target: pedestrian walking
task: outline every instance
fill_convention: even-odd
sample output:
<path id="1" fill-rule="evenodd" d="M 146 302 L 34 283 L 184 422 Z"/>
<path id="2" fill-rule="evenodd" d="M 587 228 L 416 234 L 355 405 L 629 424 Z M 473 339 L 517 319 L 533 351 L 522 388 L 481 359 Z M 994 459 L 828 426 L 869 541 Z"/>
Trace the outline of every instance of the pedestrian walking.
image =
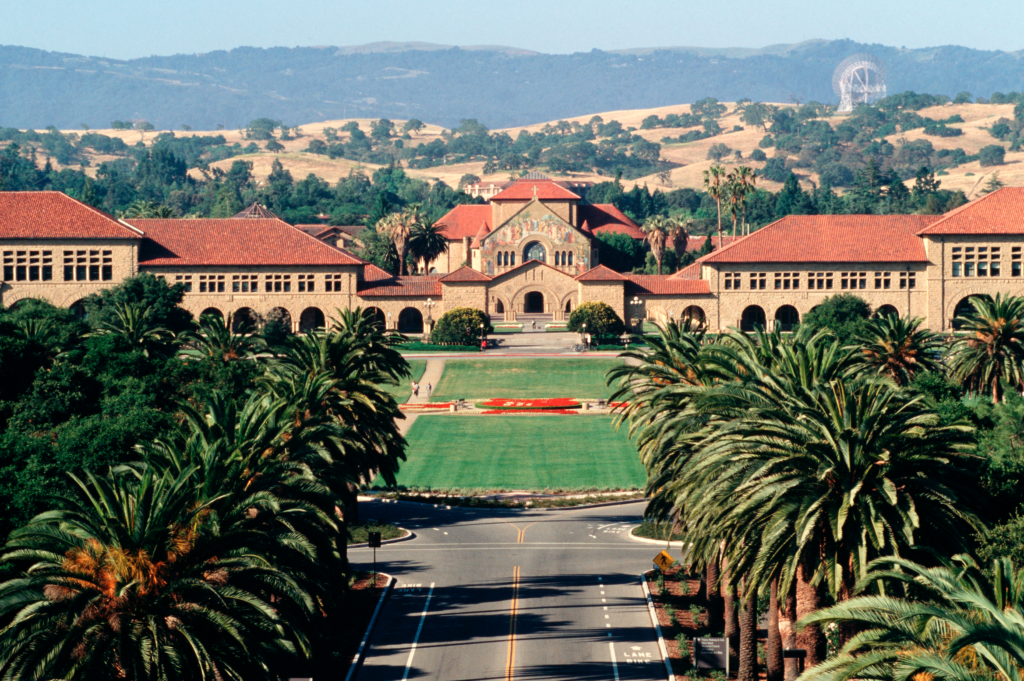
<path id="1" fill-rule="evenodd" d="M 428 382 L 427 389 L 428 398 L 431 396 L 432 392 L 432 384 Z"/>
<path id="2" fill-rule="evenodd" d="M 413 395 L 414 397 L 418 397 L 419 384 L 414 381 L 413 384 Z"/>

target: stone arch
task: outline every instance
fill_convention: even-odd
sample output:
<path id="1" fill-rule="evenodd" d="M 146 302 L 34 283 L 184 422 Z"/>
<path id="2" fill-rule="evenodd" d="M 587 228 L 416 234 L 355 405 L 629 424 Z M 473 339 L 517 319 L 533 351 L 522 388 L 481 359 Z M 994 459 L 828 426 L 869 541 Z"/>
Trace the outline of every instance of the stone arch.
<path id="1" fill-rule="evenodd" d="M 326 320 L 324 314 L 319 308 L 314 307 L 310 307 L 303 310 L 300 315 L 299 330 L 302 333 L 308 333 L 326 328 Z"/>
<path id="2" fill-rule="evenodd" d="M 779 307 L 775 314 L 775 318 L 776 326 L 782 331 L 791 331 L 799 324 L 800 318 L 799 313 L 795 307 L 791 305 L 784 305 Z"/>
<path id="3" fill-rule="evenodd" d="M 508 296 L 506 303 L 506 308 L 510 311 L 514 311 L 518 314 L 522 313 L 524 298 L 527 293 L 534 292 L 540 292 L 544 295 L 544 300 L 550 304 L 552 313 L 556 313 L 561 310 L 560 303 L 564 298 L 557 294 L 556 290 L 541 281 L 529 281 Z M 573 296 L 577 292 L 573 291 L 565 297 Z"/>
<path id="4" fill-rule="evenodd" d="M 419 309 L 412 307 L 406 307 L 399 312 L 398 319 L 398 331 L 401 333 L 413 333 L 422 334 L 424 331 L 424 323 L 422 314 Z"/>
<path id="5" fill-rule="evenodd" d="M 953 308 L 950 317 L 950 326 L 957 331 L 962 325 L 955 319 L 974 313 L 975 309 L 970 299 L 976 297 L 982 297 L 989 298 L 988 294 L 970 294 L 960 298 Z"/>
<path id="6" fill-rule="evenodd" d="M 540 291 L 535 290 L 524 293 L 523 300 L 523 310 L 524 314 L 540 314 L 545 312 L 545 295 Z"/>
<path id="7" fill-rule="evenodd" d="M 528 262 L 530 260 L 537 260 L 541 262 L 547 263 L 547 255 L 550 250 L 550 246 L 542 241 L 535 239 L 526 243 L 523 247 L 523 263 Z"/>
<path id="8" fill-rule="evenodd" d="M 7 307 L 8 310 L 15 310 L 22 306 L 32 303 L 51 304 L 46 300 L 41 298 L 29 297 L 24 297 L 16 300 L 10 303 Z M 82 303 L 82 300 L 79 300 L 68 306 L 69 308 L 73 305 Z"/>
<path id="9" fill-rule="evenodd" d="M 70 304 L 69 309 L 76 318 L 80 320 L 85 320 L 88 316 L 88 314 L 84 304 L 84 299 L 80 299 Z"/>
<path id="10" fill-rule="evenodd" d="M 894 317 L 899 318 L 899 312 L 895 306 L 888 304 L 884 304 L 876 310 L 873 316 L 877 318 L 886 317 Z"/>
<path id="11" fill-rule="evenodd" d="M 292 322 L 292 317 L 289 311 L 285 308 L 279 306 L 273 308 L 266 314 L 266 322 L 280 322 L 287 331 L 291 333 L 293 325 Z"/>
<path id="12" fill-rule="evenodd" d="M 215 307 L 207 307 L 200 313 L 199 318 L 208 315 L 216 315 L 223 322 L 224 316 L 223 312 L 219 309 Z"/>
<path id="13" fill-rule="evenodd" d="M 500 298 L 495 301 L 495 314 L 505 314 L 505 307 L 503 302 Z"/>
<path id="14" fill-rule="evenodd" d="M 753 331 L 759 327 L 763 329 L 766 327 L 766 316 L 763 308 L 757 305 L 750 305 L 744 309 L 742 313 L 740 326 L 742 331 L 746 332 Z"/>
<path id="15" fill-rule="evenodd" d="M 690 319 L 693 322 L 702 325 L 706 324 L 706 313 L 700 306 L 694 305 L 690 305 L 683 309 L 680 320 Z"/>
<path id="16" fill-rule="evenodd" d="M 377 307 L 370 307 L 365 310 L 364 314 L 373 318 L 374 323 L 378 325 L 382 329 L 386 329 L 386 318 L 383 310 Z"/>
<path id="17" fill-rule="evenodd" d="M 259 323 L 259 317 L 253 309 L 248 307 L 242 307 L 235 311 L 232 317 L 232 331 L 237 333 L 245 326 L 252 328 L 256 327 Z"/>
<path id="18" fill-rule="evenodd" d="M 571 300 L 566 300 L 564 306 L 563 310 L 565 314 L 569 314 L 572 310 L 571 305 Z"/>

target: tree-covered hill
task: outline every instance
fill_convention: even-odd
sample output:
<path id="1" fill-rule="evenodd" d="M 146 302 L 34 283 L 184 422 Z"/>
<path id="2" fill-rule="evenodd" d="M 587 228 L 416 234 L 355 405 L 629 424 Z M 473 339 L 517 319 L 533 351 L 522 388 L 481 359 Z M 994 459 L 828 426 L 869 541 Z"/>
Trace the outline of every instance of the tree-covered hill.
<path id="1" fill-rule="evenodd" d="M 293 124 L 344 118 L 417 118 L 449 127 L 471 117 L 490 127 L 506 127 L 618 109 L 645 108 L 692 102 L 711 95 L 721 100 L 788 101 L 792 99 L 832 102 L 831 75 L 840 61 L 857 52 L 871 52 L 887 65 L 889 92 L 912 90 L 954 96 L 963 90 L 986 98 L 996 91 L 1024 91 L 1024 72 L 1019 67 L 1020 53 L 976 50 L 953 46 L 914 50 L 844 41 L 815 41 L 758 50 L 723 51 L 688 48 L 579 53 L 567 55 L 536 54 L 504 49 L 433 49 L 362 51 L 334 48 L 245 48 L 194 55 L 158 56 L 122 61 L 7 46 L 0 48 L 0 125 L 23 128 L 105 126 L 112 120 L 146 119 L 162 130 L 186 124 L 198 129 L 236 128 L 261 115 Z"/>

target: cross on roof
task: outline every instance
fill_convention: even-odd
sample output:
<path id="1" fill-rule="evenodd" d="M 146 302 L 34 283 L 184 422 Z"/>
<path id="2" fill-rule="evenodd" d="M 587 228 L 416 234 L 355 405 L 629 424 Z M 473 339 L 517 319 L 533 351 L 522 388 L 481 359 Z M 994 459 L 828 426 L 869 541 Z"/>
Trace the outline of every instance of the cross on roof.
<path id="1" fill-rule="evenodd" d="M 535 184 L 532 188 L 533 192 L 533 198 L 536 198 L 537 196 L 537 192 L 538 188 Z"/>

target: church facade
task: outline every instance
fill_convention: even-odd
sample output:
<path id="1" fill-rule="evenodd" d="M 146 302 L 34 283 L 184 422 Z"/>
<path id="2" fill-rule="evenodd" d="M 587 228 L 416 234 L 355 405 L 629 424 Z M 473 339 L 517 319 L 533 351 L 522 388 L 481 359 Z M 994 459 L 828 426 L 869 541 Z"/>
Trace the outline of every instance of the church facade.
<path id="1" fill-rule="evenodd" d="M 949 331 L 953 317 L 969 309 L 969 296 L 998 293 L 1023 295 L 1024 188 L 1003 188 L 943 216 L 789 216 L 742 238 L 728 241 L 684 270 L 664 275 L 619 274 L 602 265 L 598 235 L 609 231 L 643 239 L 641 228 L 613 206 L 587 204 L 567 186 L 539 177 L 512 182 L 481 205 L 458 206 L 440 220 L 450 251 L 427 267 L 428 274 L 396 277 L 336 246 L 331 229 L 321 238 L 270 215 L 249 214 L 229 219 L 117 219 L 57 192 L 0 192 L 0 305 L 9 306 L 33 297 L 66 307 L 78 307 L 84 297 L 145 271 L 185 287 L 183 306 L 195 315 L 214 313 L 235 321 L 279 318 L 297 332 L 322 327 L 340 308 L 371 308 L 387 328 L 413 334 L 424 332 L 443 312 L 458 307 L 480 308 L 496 321 L 562 321 L 580 304 L 596 300 L 609 304 L 628 324 L 688 317 L 704 321 L 709 329 L 791 327 L 826 297 L 846 292 L 865 298 L 875 310 L 922 318 L 933 331 Z"/>

